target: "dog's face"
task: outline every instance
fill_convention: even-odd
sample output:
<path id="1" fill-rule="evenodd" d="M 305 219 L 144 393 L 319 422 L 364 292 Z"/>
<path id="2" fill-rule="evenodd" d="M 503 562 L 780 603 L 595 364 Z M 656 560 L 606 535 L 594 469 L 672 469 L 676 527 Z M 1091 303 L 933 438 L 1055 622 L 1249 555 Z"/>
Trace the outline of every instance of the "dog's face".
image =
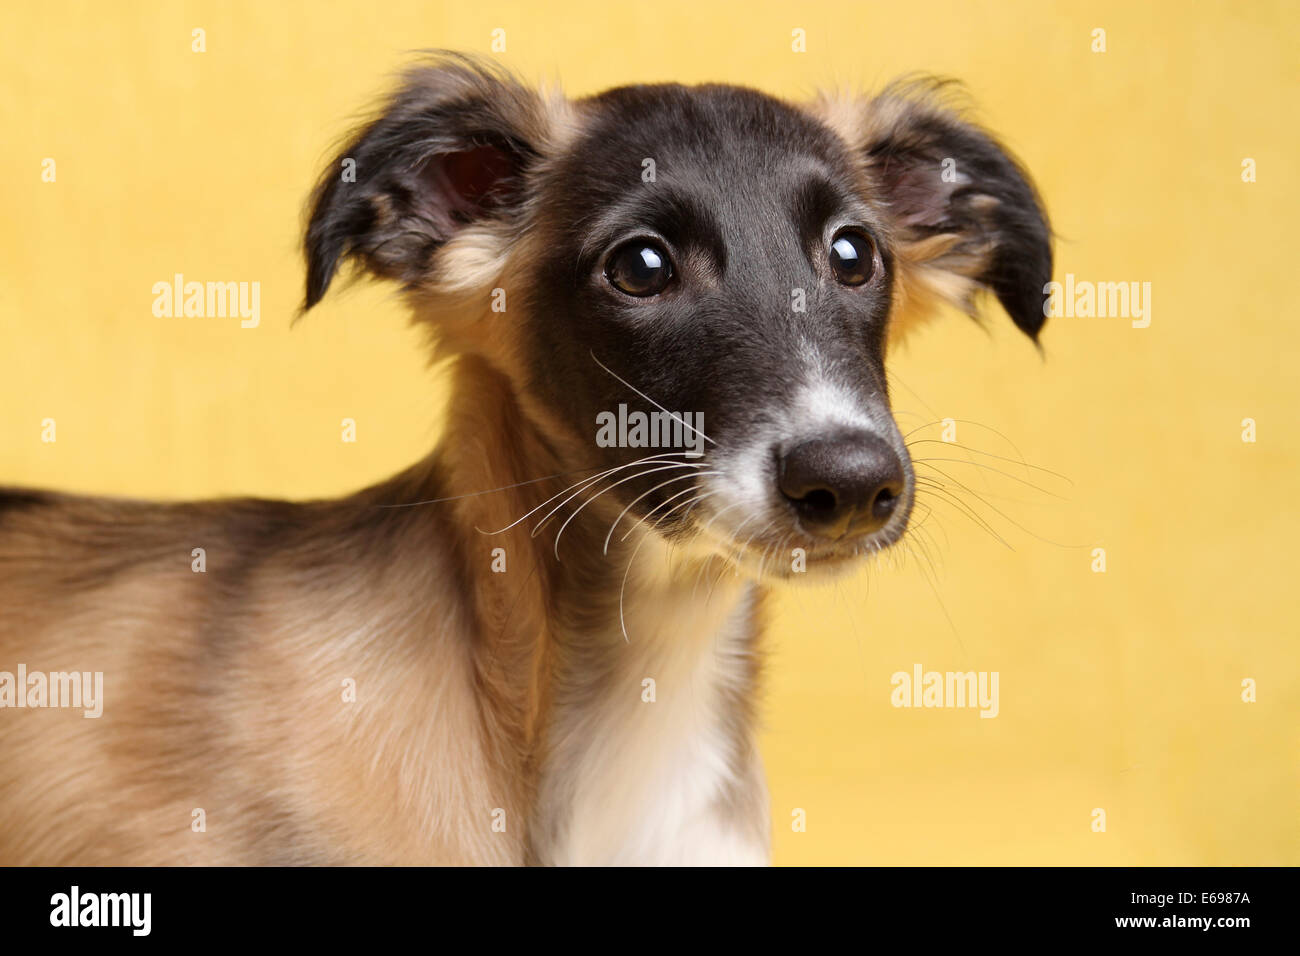
<path id="1" fill-rule="evenodd" d="M 641 86 L 618 89 L 574 103 L 545 99 L 483 68 L 456 60 L 414 73 L 383 116 L 354 139 L 320 184 L 308 237 L 308 306 L 323 294 L 340 258 L 356 255 L 374 271 L 406 281 L 419 310 L 487 315 L 468 332 L 443 328 L 459 347 L 495 356 L 549 430 L 560 431 L 597 477 L 574 503 L 599 493 L 660 534 L 718 552 L 759 573 L 781 574 L 794 547 L 805 550 L 808 570 L 837 564 L 896 541 L 906 528 L 915 481 L 905 445 L 890 411 L 884 361 L 887 341 L 937 298 L 967 308 L 979 288 L 991 288 L 1023 331 L 1036 336 L 1051 259 L 1047 225 L 1032 188 L 1014 161 L 991 139 L 951 115 L 906 95 L 799 108 L 751 90 L 728 87 Z"/>

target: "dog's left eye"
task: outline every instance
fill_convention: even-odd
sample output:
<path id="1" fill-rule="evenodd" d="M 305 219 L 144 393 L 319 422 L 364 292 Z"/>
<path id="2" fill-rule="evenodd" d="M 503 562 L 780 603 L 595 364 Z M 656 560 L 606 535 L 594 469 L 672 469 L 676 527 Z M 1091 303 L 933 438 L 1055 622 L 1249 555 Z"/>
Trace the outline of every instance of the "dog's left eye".
<path id="1" fill-rule="evenodd" d="M 636 240 L 622 246 L 611 255 L 605 270 L 606 277 L 613 285 L 625 294 L 637 297 L 646 297 L 656 295 L 666 287 L 673 274 L 670 260 L 665 250 L 653 243 L 642 240 Z"/>
<path id="2" fill-rule="evenodd" d="M 870 238 L 857 232 L 844 232 L 835 238 L 829 249 L 829 260 L 832 271 L 839 282 L 846 285 L 855 286 L 863 284 L 872 276 L 874 269 L 874 246 Z"/>

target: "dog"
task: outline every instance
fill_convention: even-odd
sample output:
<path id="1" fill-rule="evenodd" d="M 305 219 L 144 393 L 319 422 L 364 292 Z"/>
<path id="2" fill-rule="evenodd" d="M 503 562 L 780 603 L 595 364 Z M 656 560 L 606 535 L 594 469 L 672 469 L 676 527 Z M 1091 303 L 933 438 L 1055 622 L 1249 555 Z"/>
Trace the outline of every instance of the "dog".
<path id="1" fill-rule="evenodd" d="M 34 703 L 30 681 L 0 686 L 0 864 L 568 864 L 768 864 L 771 818 L 755 735 L 764 593 L 771 583 L 846 570 L 899 540 L 908 527 L 916 479 L 890 408 L 884 364 L 887 347 L 947 303 L 978 316 L 979 293 L 992 292 L 1016 326 L 1037 341 L 1053 256 L 1045 209 L 1023 168 L 994 138 L 948 107 L 942 85 L 911 80 L 873 96 L 827 96 L 796 104 L 738 86 L 632 85 L 571 101 L 473 58 L 441 53 L 420 61 L 324 171 L 308 207 L 305 310 L 317 304 L 344 268 L 395 281 L 454 378 L 444 437 L 431 456 L 388 481 L 343 499 L 300 503 L 246 499 L 161 504 L 10 489 L 0 497 L 0 667 L 103 673 L 102 716 Z"/>

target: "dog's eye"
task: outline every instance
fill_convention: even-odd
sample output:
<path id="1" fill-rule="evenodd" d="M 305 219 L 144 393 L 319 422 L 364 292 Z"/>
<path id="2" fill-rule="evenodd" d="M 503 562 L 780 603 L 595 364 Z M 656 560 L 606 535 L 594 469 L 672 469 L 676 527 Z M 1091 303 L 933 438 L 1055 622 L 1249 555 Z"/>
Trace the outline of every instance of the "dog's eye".
<path id="1" fill-rule="evenodd" d="M 829 260 L 833 272 L 837 280 L 843 284 L 853 286 L 861 285 L 871 278 L 874 270 L 874 247 L 870 238 L 857 232 L 844 232 L 835 238 L 830 247 Z"/>
<path id="2" fill-rule="evenodd" d="M 656 295 L 666 287 L 673 274 L 671 263 L 667 254 L 661 247 L 644 240 L 637 240 L 621 246 L 612 254 L 606 266 L 605 275 L 614 286 L 625 294 L 637 297 L 646 297 Z"/>

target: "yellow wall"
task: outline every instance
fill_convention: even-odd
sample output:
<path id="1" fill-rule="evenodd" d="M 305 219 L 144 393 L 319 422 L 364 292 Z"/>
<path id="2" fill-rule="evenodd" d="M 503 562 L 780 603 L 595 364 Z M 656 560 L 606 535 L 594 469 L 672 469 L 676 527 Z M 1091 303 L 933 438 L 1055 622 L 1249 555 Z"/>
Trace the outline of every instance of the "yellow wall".
<path id="1" fill-rule="evenodd" d="M 331 495 L 376 481 L 426 453 L 442 397 L 390 288 L 359 285 L 290 330 L 303 275 L 296 249 L 301 205 L 329 147 L 416 47 L 487 51 L 491 29 L 507 29 L 507 64 L 581 94 L 628 81 L 731 81 L 798 98 L 825 84 L 873 85 L 916 69 L 956 76 L 1036 176 L 1059 232 L 1057 277 L 1152 283 L 1152 325 L 1135 330 L 1126 319 L 1059 318 L 1047 326 L 1043 361 L 993 306 L 987 333 L 956 315 L 930 327 L 893 360 L 903 428 L 953 417 L 960 443 L 1048 467 L 1070 481 L 985 458 L 1007 474 L 944 463 L 1010 549 L 943 504 L 927 525 L 938 580 L 933 590 L 914 561 L 783 596 L 775 612 L 764 746 L 771 780 L 777 862 L 1187 864 L 1300 863 L 1297 826 L 1296 477 L 1297 345 L 1292 229 L 1297 218 L 1297 7 L 1282 3 L 758 3 L 644 2 L 44 3 L 9 5 L 0 39 L 0 323 L 0 482 L 144 496 Z M 242 331 L 234 320 L 153 318 L 151 286 L 174 274 L 261 282 L 261 327 Z M 890 674 L 912 668 L 999 671 L 1001 714 L 892 708 Z M 340 418 L 359 421 L 358 444 L 339 442 Z M 962 449 L 924 444 L 916 454 L 957 458 Z M 207 53 L 191 53 L 191 28 L 206 29 Z M 57 419 L 57 443 L 40 442 L 42 419 Z M 1092 547 L 1106 548 L 1107 573 L 1092 573 Z M 791 52 L 792 28 L 807 30 L 807 53 Z M 1258 702 L 1241 701 L 1242 678 L 1258 681 Z M 1256 159 L 1258 182 L 1242 183 L 1242 158 Z M 42 158 L 56 159 L 57 182 L 40 181 Z M 1107 810 L 1107 832 L 1091 832 L 1092 808 Z M 1258 421 L 1258 442 L 1240 440 L 1245 417 Z M 1107 53 L 1090 51 L 1095 27 L 1106 29 Z M 791 832 L 794 807 L 807 811 L 807 832 Z"/>

